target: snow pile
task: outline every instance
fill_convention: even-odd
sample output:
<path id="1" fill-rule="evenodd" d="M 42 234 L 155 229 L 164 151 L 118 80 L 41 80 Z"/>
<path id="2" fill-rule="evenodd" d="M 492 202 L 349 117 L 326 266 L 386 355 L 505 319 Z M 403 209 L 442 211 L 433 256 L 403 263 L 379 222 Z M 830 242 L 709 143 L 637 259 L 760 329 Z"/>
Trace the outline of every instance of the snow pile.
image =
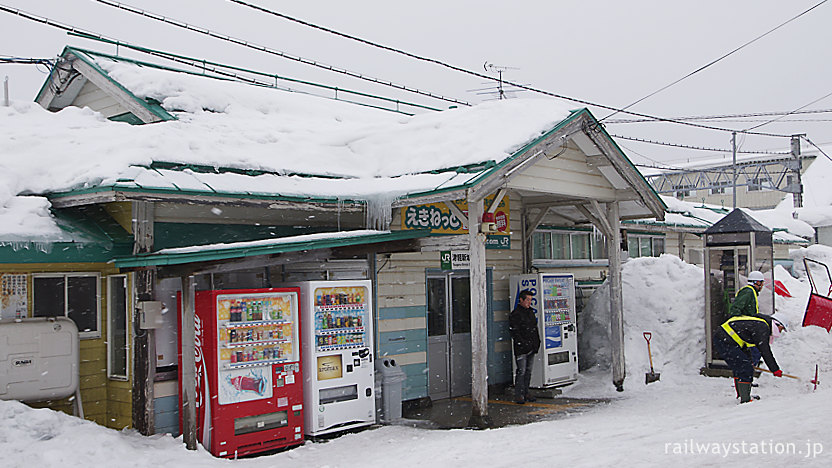
<path id="1" fill-rule="evenodd" d="M 704 298 L 704 278 L 702 268 L 682 261 L 676 256 L 665 254 L 659 257 L 645 257 L 633 259 L 624 264 L 622 269 L 625 361 L 626 373 L 633 378 L 639 378 L 639 373 L 649 371 L 649 360 L 646 341 L 642 333 L 648 331 L 652 333 L 651 348 L 654 370 L 662 373 L 662 381 L 683 374 L 697 374 L 705 361 Z M 579 318 L 579 360 L 582 370 L 597 366 L 603 369 L 609 369 L 611 355 L 610 334 L 609 283 L 605 282 L 591 297 Z"/>
<path id="2" fill-rule="evenodd" d="M 623 287 L 625 366 L 628 379 L 640 379 L 642 372 L 649 372 L 649 360 L 643 331 L 652 332 L 651 345 L 654 370 L 662 374 L 662 382 L 681 382 L 697 373 L 705 363 L 704 275 L 702 267 L 685 263 L 673 255 L 665 254 L 660 257 L 645 257 L 633 259 L 624 264 L 622 269 Z M 818 327 L 801 327 L 809 296 L 810 288 L 804 271 L 799 278 L 794 278 L 782 266 L 776 266 L 774 273 L 775 280 L 783 284 L 792 297 L 775 295 L 775 310 L 773 315 L 786 325 L 789 331 L 774 343 L 772 350 L 781 367 L 787 372 L 792 369 L 805 375 L 814 370 L 814 364 L 820 363 L 822 368 L 832 370 L 832 335 Z M 592 296 L 579 317 L 579 359 L 582 371 L 596 368 L 605 372 L 610 369 L 611 357 L 609 317 L 609 285 L 606 281 Z M 818 245 L 792 252 L 796 270 L 802 271 L 802 262 L 796 261 L 805 256 L 832 265 L 832 248 Z M 830 287 L 825 270 L 813 270 L 813 277 L 824 294 Z M 771 307 L 766 305 L 765 298 L 771 297 L 770 284 L 761 291 L 761 312 L 771 314 Z"/>
<path id="3" fill-rule="evenodd" d="M 134 430 L 117 431 L 100 426 L 92 422 L 49 409 L 33 409 L 16 401 L 0 401 L 0 448 L 3 452 L 3 466 L 16 468 L 33 467 L 58 467 L 67 468 L 97 466 L 142 467 L 154 466 L 153 460 L 164 460 L 172 466 L 204 466 L 213 461 L 213 457 L 200 446 L 198 453 L 188 453 L 181 441 L 174 440 L 170 435 L 155 435 L 151 437 L 144 437 Z"/>

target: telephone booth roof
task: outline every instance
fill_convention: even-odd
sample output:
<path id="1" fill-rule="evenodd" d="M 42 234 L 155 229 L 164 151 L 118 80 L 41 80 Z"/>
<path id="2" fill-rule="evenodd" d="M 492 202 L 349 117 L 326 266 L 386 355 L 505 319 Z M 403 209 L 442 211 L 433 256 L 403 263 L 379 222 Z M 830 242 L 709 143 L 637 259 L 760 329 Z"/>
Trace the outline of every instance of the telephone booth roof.
<path id="1" fill-rule="evenodd" d="M 754 239 L 756 245 L 765 246 L 772 245 L 772 235 L 773 231 L 765 226 L 741 209 L 737 208 L 704 231 L 706 246 L 745 245 L 751 245 L 751 237 L 750 233 L 755 233 Z"/>

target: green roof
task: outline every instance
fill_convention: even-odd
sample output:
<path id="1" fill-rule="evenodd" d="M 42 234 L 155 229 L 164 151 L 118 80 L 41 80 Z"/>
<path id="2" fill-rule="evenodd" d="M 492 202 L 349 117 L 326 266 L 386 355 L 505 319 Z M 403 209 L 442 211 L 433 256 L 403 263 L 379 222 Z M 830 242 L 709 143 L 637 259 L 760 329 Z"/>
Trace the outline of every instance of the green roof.
<path id="1" fill-rule="evenodd" d="M 114 262 L 117 268 L 129 268 L 153 266 L 175 265 L 199 262 L 215 261 L 281 253 L 369 244 L 412 239 L 430 236 L 430 230 L 405 230 L 392 232 L 370 232 L 366 234 L 355 234 L 348 232 L 333 233 L 316 235 L 316 234 L 293 237 L 215 245 L 163 250 L 159 252 L 116 258 Z"/>
<path id="2" fill-rule="evenodd" d="M 73 263 L 106 262 L 117 256 L 127 255 L 132 251 L 133 241 L 131 236 L 99 206 L 84 206 L 52 211 L 56 223 L 61 231 L 60 235 L 53 237 L 37 238 L 25 241 L 0 238 L 0 263 Z"/>

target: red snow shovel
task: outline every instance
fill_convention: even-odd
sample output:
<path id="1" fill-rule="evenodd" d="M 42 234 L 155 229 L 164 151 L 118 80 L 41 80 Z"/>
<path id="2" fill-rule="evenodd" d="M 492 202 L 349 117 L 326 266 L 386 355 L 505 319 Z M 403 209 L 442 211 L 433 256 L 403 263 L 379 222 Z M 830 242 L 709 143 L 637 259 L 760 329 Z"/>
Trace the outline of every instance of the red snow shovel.
<path id="1" fill-rule="evenodd" d="M 650 363 L 650 372 L 645 374 L 645 384 L 647 384 L 660 380 L 660 373 L 654 372 L 652 360 L 652 356 L 650 346 L 650 342 L 652 335 L 650 332 L 643 332 L 643 335 L 647 342 L 647 346 L 649 359 Z"/>

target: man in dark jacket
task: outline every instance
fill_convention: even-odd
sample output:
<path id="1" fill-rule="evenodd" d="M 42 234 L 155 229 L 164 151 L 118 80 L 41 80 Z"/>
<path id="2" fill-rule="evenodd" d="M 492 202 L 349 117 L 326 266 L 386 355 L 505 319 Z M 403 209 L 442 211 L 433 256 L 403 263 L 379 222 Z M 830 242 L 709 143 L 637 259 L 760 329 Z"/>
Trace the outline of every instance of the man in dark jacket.
<path id="1" fill-rule="evenodd" d="M 535 401 L 534 397 L 528 394 L 528 390 L 531 378 L 534 356 L 540 346 L 540 336 L 536 317 L 534 311 L 530 308 L 533 296 L 530 290 L 523 290 L 518 295 L 518 304 L 509 316 L 509 331 L 512 339 L 516 366 L 515 383 L 515 402 L 522 405 L 527 401 Z"/>
<path id="2" fill-rule="evenodd" d="M 729 314 L 731 317 L 740 316 L 753 316 L 759 314 L 759 294 L 762 290 L 764 286 L 764 275 L 759 271 L 752 271 L 748 276 L 748 284 L 737 291 L 734 301 L 730 307 Z M 755 347 L 751 347 L 749 350 L 752 363 L 754 366 L 759 365 L 761 358 L 760 352 Z"/>
<path id="3" fill-rule="evenodd" d="M 758 349 L 769 370 L 777 377 L 781 377 L 782 373 L 772 353 L 770 346 L 770 338 L 772 334 L 772 327 L 778 327 L 779 332 L 784 328 L 780 322 L 767 315 L 759 314 L 753 316 L 739 316 L 730 318 L 715 330 L 713 338 L 714 347 L 732 370 L 737 391 L 741 403 L 751 402 L 751 385 L 754 373 L 752 361 L 747 350 L 754 347 Z"/>

